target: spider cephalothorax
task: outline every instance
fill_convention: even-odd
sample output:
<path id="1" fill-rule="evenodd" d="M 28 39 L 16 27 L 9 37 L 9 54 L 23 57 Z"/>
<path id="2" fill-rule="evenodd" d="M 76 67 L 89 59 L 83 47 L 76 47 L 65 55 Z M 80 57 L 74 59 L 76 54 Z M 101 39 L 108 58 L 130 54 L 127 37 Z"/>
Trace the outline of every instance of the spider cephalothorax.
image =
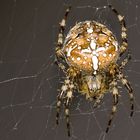
<path id="1" fill-rule="evenodd" d="M 119 93 L 117 85 L 119 79 L 127 89 L 129 94 L 131 106 L 131 117 L 133 113 L 133 96 L 132 89 L 129 83 L 126 79 L 122 72 L 123 68 L 127 63 L 129 59 L 129 55 L 125 58 L 121 64 L 118 64 L 118 59 L 126 52 L 128 44 L 127 43 L 127 39 L 126 28 L 125 24 L 124 17 L 119 14 L 116 9 L 114 9 L 110 4 L 109 6 L 116 14 L 121 25 L 122 35 L 121 33 L 122 42 L 120 46 L 117 40 L 111 31 L 104 25 L 95 21 L 85 21 L 77 23 L 73 28 L 71 28 L 64 41 L 63 40 L 64 31 L 66 24 L 66 19 L 68 14 L 70 10 L 70 6 L 66 11 L 65 18 L 61 21 L 60 25 L 60 29 L 58 37 L 58 42 L 56 50 L 56 61 L 58 65 L 63 71 L 66 75 L 66 78 L 61 88 L 61 92 L 58 94 L 57 109 L 56 121 L 58 125 L 58 123 L 60 108 L 63 101 L 65 105 L 65 110 L 68 133 L 69 137 L 70 135 L 69 112 L 69 107 L 72 100 L 74 90 L 86 96 L 86 98 L 92 101 L 94 107 L 98 106 L 106 93 L 111 91 L 113 98 L 113 105 L 111 114 L 106 131 L 107 133 L 110 127 L 115 111 L 116 113 L 116 106 L 118 102 Z"/>

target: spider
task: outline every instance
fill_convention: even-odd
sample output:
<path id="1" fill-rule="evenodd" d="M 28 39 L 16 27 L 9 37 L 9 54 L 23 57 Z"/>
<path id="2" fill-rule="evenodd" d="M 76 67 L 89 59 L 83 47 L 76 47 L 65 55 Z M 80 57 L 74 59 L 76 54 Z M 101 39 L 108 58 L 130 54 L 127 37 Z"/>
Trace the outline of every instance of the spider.
<path id="1" fill-rule="evenodd" d="M 60 23 L 58 38 L 57 46 L 55 51 L 56 51 L 56 62 L 59 68 L 63 71 L 65 75 L 65 79 L 57 97 L 57 102 L 56 109 L 57 107 L 56 116 L 56 124 L 58 125 L 59 121 L 61 106 L 64 105 L 67 130 L 68 136 L 71 136 L 70 129 L 70 105 L 74 96 L 74 92 L 76 91 L 85 96 L 89 100 L 93 103 L 93 107 L 98 107 L 101 103 L 105 94 L 109 92 L 111 93 L 113 102 L 112 109 L 105 133 L 108 133 L 110 127 L 115 113 L 116 113 L 119 96 L 118 86 L 118 82 L 121 82 L 127 90 L 129 95 L 130 101 L 130 107 L 131 111 L 130 116 L 132 116 L 134 111 L 134 101 L 133 90 L 129 82 L 124 75 L 122 71 L 130 59 L 130 54 L 127 50 L 128 46 L 127 39 L 127 30 L 124 18 L 112 5 L 108 5 L 111 10 L 115 13 L 121 26 L 121 41 L 120 46 L 117 40 L 113 33 L 104 25 L 95 21 L 83 21 L 78 23 L 73 27 L 69 31 L 65 39 L 64 38 L 64 34 L 66 23 L 67 18 L 71 8 L 71 6 L 66 9 L 66 12 L 64 17 Z M 126 53 L 127 53 L 126 57 L 122 60 L 121 64 L 118 63 L 118 60 Z"/>

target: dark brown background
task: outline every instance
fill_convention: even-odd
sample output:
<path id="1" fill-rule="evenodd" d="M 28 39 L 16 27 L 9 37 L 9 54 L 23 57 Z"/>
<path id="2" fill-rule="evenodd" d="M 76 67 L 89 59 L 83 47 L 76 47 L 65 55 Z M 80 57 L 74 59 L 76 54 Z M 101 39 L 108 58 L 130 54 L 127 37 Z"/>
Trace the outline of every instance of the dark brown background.
<path id="1" fill-rule="evenodd" d="M 55 121 L 55 110 L 56 96 L 63 80 L 64 76 L 53 63 L 55 45 L 57 40 L 58 26 L 59 21 L 62 19 L 65 10 L 68 4 L 71 4 L 73 8 L 68 19 L 66 32 L 77 22 L 85 20 L 96 20 L 108 26 L 112 30 L 120 41 L 120 27 L 116 16 L 107 8 L 102 8 L 108 4 L 107 0 L 28 0 L 0 0 L 0 140 L 66 140 L 68 139 L 66 131 L 65 122 L 62 114 L 60 125 L 56 128 Z M 126 91 L 120 88 L 121 96 L 117 114 L 114 120 L 109 134 L 103 138 L 104 131 L 107 125 L 108 118 L 110 111 L 112 102 L 110 94 L 107 94 L 101 107 L 97 109 L 93 110 L 91 104 L 86 101 L 85 98 L 77 93 L 74 94 L 75 97 L 71 109 L 72 135 L 71 140 L 132 140 L 140 140 L 140 135 L 139 131 L 140 127 L 140 84 L 140 47 L 139 43 L 140 37 L 140 4 L 139 0 L 110 0 L 110 3 L 124 15 L 128 26 L 129 44 L 129 48 L 132 54 L 132 60 L 125 69 L 124 73 L 127 75 L 133 86 L 135 95 L 135 113 L 133 118 L 129 118 L 130 109 L 128 95 Z M 99 7 L 98 11 L 95 7 Z"/>

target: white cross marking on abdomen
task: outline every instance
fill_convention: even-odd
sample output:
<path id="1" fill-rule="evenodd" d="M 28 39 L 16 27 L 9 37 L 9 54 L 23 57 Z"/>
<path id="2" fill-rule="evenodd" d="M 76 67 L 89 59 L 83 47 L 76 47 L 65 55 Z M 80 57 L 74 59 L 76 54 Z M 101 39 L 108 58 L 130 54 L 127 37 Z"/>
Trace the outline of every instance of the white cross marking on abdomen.
<path id="1" fill-rule="evenodd" d="M 96 71 L 94 73 L 95 75 L 98 68 L 98 57 L 95 55 L 93 55 L 92 57 L 93 67 L 94 70 Z"/>

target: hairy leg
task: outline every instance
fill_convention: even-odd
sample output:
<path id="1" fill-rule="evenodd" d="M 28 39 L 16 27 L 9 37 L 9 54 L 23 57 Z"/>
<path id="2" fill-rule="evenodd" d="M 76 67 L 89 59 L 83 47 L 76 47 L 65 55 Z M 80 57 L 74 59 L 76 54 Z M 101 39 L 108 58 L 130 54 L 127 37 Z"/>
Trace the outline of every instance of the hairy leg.
<path id="1" fill-rule="evenodd" d="M 106 129 L 106 133 L 108 133 L 110 127 L 115 114 L 117 110 L 117 107 L 119 94 L 117 86 L 117 83 L 115 79 L 112 84 L 113 85 L 112 89 L 113 101 L 112 111 L 111 112 L 109 122 L 108 120 L 108 125 Z"/>
<path id="2" fill-rule="evenodd" d="M 130 116 L 133 116 L 134 110 L 134 99 L 133 90 L 130 83 L 129 82 L 121 72 L 119 72 L 118 77 L 121 81 L 124 86 L 125 86 L 129 94 L 130 104 L 130 109 L 131 111 Z"/>
<path id="3" fill-rule="evenodd" d="M 61 62 L 64 61 L 64 55 L 61 49 L 62 49 L 63 44 L 64 40 L 64 34 L 66 23 L 67 17 L 70 11 L 71 7 L 68 7 L 66 10 L 64 18 L 62 19 L 60 23 L 58 36 L 57 45 L 56 50 L 55 48 L 56 53 L 55 62 L 63 72 L 66 72 L 66 68 L 64 64 Z"/>
<path id="4" fill-rule="evenodd" d="M 117 15 L 119 22 L 121 26 L 121 39 L 122 41 L 120 49 L 120 56 L 124 54 L 126 51 L 128 47 L 128 43 L 127 39 L 128 40 L 127 35 L 126 31 L 127 33 L 126 23 L 124 19 L 124 15 L 123 17 L 112 5 L 109 5 L 109 9 L 110 7 L 112 11 Z"/>
<path id="5" fill-rule="evenodd" d="M 131 55 L 129 51 L 126 56 L 119 66 L 119 70 L 120 68 L 121 70 L 124 69 L 124 68 L 131 59 Z"/>

